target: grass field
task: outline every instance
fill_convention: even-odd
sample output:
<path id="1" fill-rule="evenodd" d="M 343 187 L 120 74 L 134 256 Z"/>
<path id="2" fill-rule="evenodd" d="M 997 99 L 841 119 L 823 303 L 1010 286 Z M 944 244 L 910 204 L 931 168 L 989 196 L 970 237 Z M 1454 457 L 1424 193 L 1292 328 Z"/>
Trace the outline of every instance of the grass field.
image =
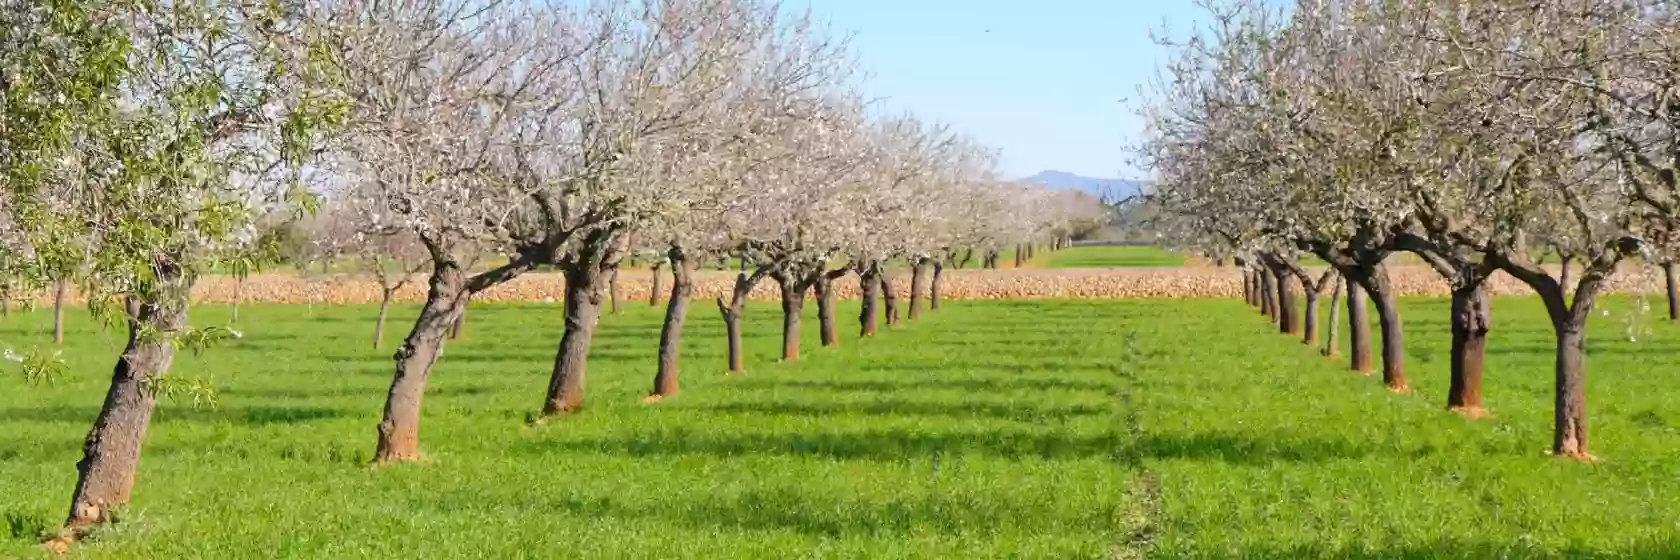
<path id="1" fill-rule="evenodd" d="M 1185 264 L 1184 255 L 1166 250 L 1157 246 L 1076 246 L 1057 251 L 1048 251 L 1038 259 L 1047 268 L 1074 268 L 1179 267 Z"/>
<path id="2" fill-rule="evenodd" d="M 1397 396 L 1273 330 L 1238 301 L 957 302 L 919 322 L 832 350 L 817 349 L 814 323 L 807 328 L 805 362 L 773 363 L 779 342 L 771 306 L 749 308 L 746 375 L 722 376 L 721 322 L 697 306 L 685 348 L 684 395 L 653 406 L 636 403 L 650 383 L 658 312 L 640 304 L 604 320 L 592 357 L 587 411 L 538 428 L 526 423 L 541 401 L 561 320 L 556 306 L 477 306 L 464 341 L 452 344 L 433 376 L 423 429 L 427 463 L 368 470 L 375 425 L 391 369 L 388 353 L 367 348 L 369 307 L 247 306 L 242 315 L 247 338 L 176 363 L 180 371 L 214 376 L 222 395 L 214 411 L 164 404 L 151 430 L 132 508 L 77 553 L 88 558 L 344 558 L 427 557 L 920 558 L 1662 556 L 1679 550 L 1680 422 L 1673 360 L 1680 334 L 1664 323 L 1635 343 L 1623 337 L 1630 300 L 1611 300 L 1612 315 L 1595 318 L 1590 358 L 1594 465 L 1550 460 L 1550 334 L 1537 301 L 1499 299 L 1488 367 L 1489 420 L 1467 421 L 1445 411 L 1446 301 L 1405 300 L 1413 396 Z M 73 322 L 70 374 L 54 386 L 29 390 L 14 376 L 0 377 L 0 509 L 10 533 L 0 533 L 0 558 L 37 556 L 35 532 L 62 519 L 81 439 L 95 413 L 120 336 Z M 0 321 L 0 340 L 16 345 L 42 340 L 45 313 Z M 197 325 L 225 322 L 226 308 L 195 308 Z M 405 307 L 394 320 L 399 332 L 415 311 Z"/>

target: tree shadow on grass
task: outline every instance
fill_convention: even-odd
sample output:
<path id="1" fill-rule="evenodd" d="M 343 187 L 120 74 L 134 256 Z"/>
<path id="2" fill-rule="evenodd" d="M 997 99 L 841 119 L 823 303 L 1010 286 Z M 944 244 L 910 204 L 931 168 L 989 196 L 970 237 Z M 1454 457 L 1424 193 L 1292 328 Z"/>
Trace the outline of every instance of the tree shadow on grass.
<path id="1" fill-rule="evenodd" d="M 1680 558 L 1680 539 L 1669 537 L 1665 539 L 1644 539 L 1638 542 L 1610 548 L 1589 548 L 1573 547 L 1561 550 L 1542 547 L 1537 543 L 1513 542 L 1493 542 L 1444 539 L 1385 547 L 1330 546 L 1315 544 L 1306 544 L 1246 547 L 1239 554 L 1244 558 L 1292 559 L 1303 558 L 1372 559 L 1420 559 L 1552 558 Z"/>
<path id="2" fill-rule="evenodd" d="M 916 433 L 894 430 L 883 430 L 839 433 L 789 434 L 752 434 L 724 435 L 674 432 L 640 435 L 627 438 L 600 438 L 527 443 L 525 451 L 533 453 L 563 452 L 610 453 L 639 457 L 683 455 L 708 455 L 722 457 L 757 455 L 815 456 L 836 459 L 897 460 L 945 455 L 973 454 L 1009 458 L 1071 459 L 1114 456 L 1121 444 L 1114 435 L 1073 436 L 1014 432 Z"/>
<path id="3" fill-rule="evenodd" d="M 1004 403 L 960 402 L 944 403 L 894 400 L 858 403 L 736 402 L 704 407 L 708 411 L 736 414 L 742 413 L 793 416 L 819 416 L 841 414 L 857 414 L 891 416 L 913 415 L 918 416 L 980 418 L 993 418 L 1025 422 L 1039 422 L 1078 417 L 1111 414 L 1111 410 L 1106 407 L 1083 405 L 1064 406 L 1014 405 Z"/>
<path id="4" fill-rule="evenodd" d="M 298 424 L 349 416 L 349 412 L 340 408 L 313 406 L 280 407 L 276 406 L 224 406 L 217 408 L 196 409 L 172 406 L 159 408 L 154 414 L 153 423 L 211 423 L 226 422 L 251 426 L 282 424 Z M 17 407 L 0 410 L 0 423 L 33 421 L 47 423 L 62 422 L 91 424 L 100 412 L 97 406 L 76 407 L 68 406 L 50 406 L 46 407 Z"/>
<path id="5" fill-rule="evenodd" d="M 1236 464 L 1259 465 L 1275 463 L 1309 463 L 1362 458 L 1371 455 L 1372 451 L 1345 440 L 1329 439 L 1305 439 L 1293 436 L 1278 435 L 1264 436 L 1209 433 L 1189 434 L 1147 434 L 1137 442 L 1135 450 L 1145 458 L 1214 461 Z"/>
<path id="6" fill-rule="evenodd" d="M 1011 390 L 1041 391 L 1046 390 L 1063 390 L 1112 394 L 1118 390 L 1115 383 L 1072 379 L 1038 379 L 1015 376 L 998 378 L 940 379 L 923 377 L 891 381 L 857 380 L 811 380 L 750 377 L 731 383 L 738 387 L 752 389 L 807 389 L 852 392 L 889 393 L 929 389 L 951 389 L 984 392 Z M 884 368 L 866 367 L 869 372 L 891 371 Z M 926 373 L 926 368 L 912 368 L 906 371 Z"/>

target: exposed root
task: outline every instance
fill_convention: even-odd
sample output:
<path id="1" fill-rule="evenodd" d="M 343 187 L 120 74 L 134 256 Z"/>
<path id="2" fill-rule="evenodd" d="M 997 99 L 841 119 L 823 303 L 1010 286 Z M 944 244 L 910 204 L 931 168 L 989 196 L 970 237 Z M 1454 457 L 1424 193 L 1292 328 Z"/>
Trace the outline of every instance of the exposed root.
<path id="1" fill-rule="evenodd" d="M 417 451 L 411 454 L 400 454 L 377 457 L 368 463 L 367 467 L 370 469 L 377 469 L 385 467 L 406 464 L 411 464 L 428 462 L 427 457 L 422 453 Z"/>
<path id="2" fill-rule="evenodd" d="M 639 401 L 643 404 L 653 404 L 657 403 L 661 401 L 665 398 L 665 395 L 657 394 L 650 394 Z"/>
<path id="3" fill-rule="evenodd" d="M 1570 460 L 1586 463 L 1595 463 L 1601 460 L 1599 458 L 1587 452 L 1576 451 L 1559 454 L 1558 457 Z"/>
<path id="4" fill-rule="evenodd" d="M 1400 385 L 1396 386 L 1388 386 L 1387 390 L 1395 394 L 1406 395 L 1412 394 L 1413 390 L 1409 385 Z"/>
<path id="5" fill-rule="evenodd" d="M 1451 411 L 1460 415 L 1467 419 L 1476 420 L 1483 419 L 1491 417 L 1491 412 L 1484 407 L 1478 406 L 1457 406 L 1449 408 Z"/>

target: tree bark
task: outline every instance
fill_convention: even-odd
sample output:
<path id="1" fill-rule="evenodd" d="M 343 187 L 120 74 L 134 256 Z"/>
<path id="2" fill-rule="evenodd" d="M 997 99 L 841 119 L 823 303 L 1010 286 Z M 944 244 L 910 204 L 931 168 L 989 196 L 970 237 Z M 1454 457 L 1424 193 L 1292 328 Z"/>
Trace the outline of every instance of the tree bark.
<path id="1" fill-rule="evenodd" d="M 1588 445 L 1584 358 L 1585 313 L 1555 324 L 1556 332 L 1555 383 L 1554 454 L 1570 458 L 1592 460 Z"/>
<path id="2" fill-rule="evenodd" d="M 782 360 L 791 362 L 799 359 L 801 333 L 801 316 L 808 286 L 804 282 L 804 278 L 778 274 L 776 279 L 781 291 L 781 299 L 783 318 L 783 349 Z"/>
<path id="3" fill-rule="evenodd" d="M 1289 335 L 1300 335 L 1299 316 L 1296 307 L 1296 299 L 1293 287 L 1293 275 L 1287 271 L 1279 268 L 1273 271 L 1272 275 L 1275 279 L 1277 297 L 1274 310 L 1280 332 Z"/>
<path id="4" fill-rule="evenodd" d="M 1350 369 L 1361 374 L 1370 374 L 1373 370 L 1372 338 L 1366 290 L 1359 283 L 1350 279 L 1346 279 L 1347 294 L 1346 305 L 1348 317 L 1350 348 Z"/>
<path id="5" fill-rule="evenodd" d="M 919 257 L 912 260 L 912 272 L 911 289 L 908 316 L 909 320 L 915 320 L 920 317 L 923 304 L 923 294 L 926 287 L 928 262 L 933 259 Z"/>
<path id="6" fill-rule="evenodd" d="M 1392 391 L 1403 393 L 1411 392 L 1404 371 L 1404 357 L 1403 328 L 1396 294 L 1390 284 L 1386 269 L 1379 265 L 1372 268 L 1372 274 L 1366 278 L 1368 291 L 1372 293 L 1377 308 L 1382 346 L 1383 378 L 1384 384 Z"/>
<path id="7" fill-rule="evenodd" d="M 54 319 L 53 328 L 54 345 L 62 345 L 64 341 L 64 309 L 68 285 L 67 281 L 63 279 L 54 279 L 53 315 Z"/>
<path id="8" fill-rule="evenodd" d="M 877 265 L 880 288 L 886 324 L 895 326 L 899 321 L 898 295 L 892 284 L 887 266 L 884 262 Z"/>
<path id="9" fill-rule="evenodd" d="M 564 329 L 541 415 L 547 417 L 580 411 L 583 403 L 588 355 L 603 303 L 607 272 L 595 263 L 583 258 L 584 262 L 569 263 L 561 267 L 565 278 Z"/>
<path id="10" fill-rule="evenodd" d="M 659 302 L 659 293 L 663 290 L 662 281 L 663 279 L 660 273 L 661 268 L 664 266 L 664 262 L 655 262 L 652 271 L 652 288 L 649 295 L 649 306 L 656 306 Z M 675 265 L 673 265 L 673 274 L 676 274 Z"/>
<path id="11" fill-rule="evenodd" d="M 610 313 L 615 315 L 620 313 L 620 293 L 618 280 L 619 276 L 619 269 L 615 267 L 606 272 L 609 291 L 610 309 Z"/>
<path id="12" fill-rule="evenodd" d="M 815 293 L 817 297 L 821 345 L 825 347 L 833 347 L 838 346 L 838 342 L 833 284 L 834 279 L 833 272 L 824 272 L 820 273 L 814 284 Z"/>
<path id="13" fill-rule="evenodd" d="M 448 330 L 448 338 L 455 341 L 464 335 L 464 325 L 467 318 L 468 308 L 470 305 L 470 297 L 462 301 L 459 312 L 455 316 Z"/>
<path id="14" fill-rule="evenodd" d="M 1335 279 L 1332 295 L 1329 305 L 1329 314 L 1325 342 L 1321 354 L 1327 357 L 1333 357 L 1338 354 L 1337 341 L 1337 334 L 1341 299 L 1345 280 L 1338 275 Z"/>
<path id="15" fill-rule="evenodd" d="M 1669 320 L 1673 321 L 1680 320 L 1680 298 L 1676 298 L 1680 293 L 1680 285 L 1677 285 L 1677 280 L 1675 272 L 1675 264 L 1672 262 L 1665 262 L 1662 266 L 1665 278 L 1665 290 L 1668 307 L 1668 312 Z"/>
<path id="16" fill-rule="evenodd" d="M 381 348 L 390 304 L 394 294 L 394 290 L 387 288 L 382 289 L 382 299 L 378 311 L 376 323 L 376 327 L 373 339 L 373 349 L 377 350 Z"/>
<path id="17" fill-rule="evenodd" d="M 75 539 L 91 526 L 108 520 L 110 512 L 129 501 L 145 437 L 155 405 L 155 392 L 147 386 L 150 377 L 168 374 L 176 347 L 167 337 L 186 327 L 188 295 L 180 270 L 170 266 L 158 266 L 160 281 L 168 287 L 151 301 L 137 302 L 138 309 L 128 322 L 129 336 L 124 352 L 116 363 L 104 403 L 84 443 L 84 456 L 77 464 L 78 478 L 66 524 Z M 143 332 L 159 333 L 143 337 Z"/>
<path id="18" fill-rule="evenodd" d="M 680 248 L 672 247 L 669 252 L 673 281 L 660 336 L 659 357 L 658 367 L 654 381 L 652 396 L 667 397 L 675 395 L 680 391 L 679 376 L 679 364 L 681 339 L 686 320 L 687 307 L 692 297 L 693 287 L 693 274 L 698 263 L 689 258 Z"/>
<path id="19" fill-rule="evenodd" d="M 880 296 L 880 290 L 879 263 L 869 263 L 859 269 L 861 308 L 859 317 L 860 325 L 860 336 L 866 337 L 875 335 L 877 331 L 877 301 Z"/>
<path id="20" fill-rule="evenodd" d="M 1277 318 L 1276 293 L 1277 295 L 1274 276 L 1269 269 L 1262 267 L 1259 272 L 1260 280 L 1260 291 L 1259 296 L 1261 300 L 1261 311 L 1264 316 Z"/>
<path id="21" fill-rule="evenodd" d="M 743 310 L 751 291 L 769 270 L 768 266 L 760 266 L 750 274 L 743 272 L 738 273 L 731 295 L 727 302 L 721 295 L 716 301 L 725 324 L 728 343 L 729 372 L 744 372 L 744 359 L 742 353 L 741 326 L 740 321 Z"/>
<path id="22" fill-rule="evenodd" d="M 1017 243 L 1014 262 L 1014 268 L 1022 268 L 1024 264 L 1024 260 L 1025 250 L 1023 245 Z"/>
<path id="23" fill-rule="evenodd" d="M 1320 295 L 1317 289 L 1311 286 L 1304 286 L 1305 307 L 1302 336 L 1304 345 L 1316 346 L 1318 341 L 1318 324 L 1319 302 Z"/>
<path id="24" fill-rule="evenodd" d="M 1487 337 L 1491 324 L 1491 304 L 1485 282 L 1476 281 L 1472 283 L 1465 283 L 1455 288 L 1452 294 L 1452 338 L 1450 384 L 1448 396 L 1448 408 L 1471 417 L 1481 417 L 1486 413 L 1483 401 L 1483 374 Z"/>
<path id="25" fill-rule="evenodd" d="M 941 305 L 941 298 L 942 276 L 945 265 L 936 259 L 932 264 L 932 272 L 928 289 L 929 297 L 929 306 L 930 310 L 939 310 Z"/>
<path id="26" fill-rule="evenodd" d="M 1242 272 L 1243 276 L 1242 281 L 1242 291 L 1245 304 L 1251 306 L 1255 304 L 1254 293 L 1254 272 L 1250 269 L 1245 267 Z"/>
<path id="27" fill-rule="evenodd" d="M 452 327 L 465 309 L 467 297 L 464 274 L 455 263 L 436 262 L 428 283 L 428 296 L 414 327 L 394 356 L 396 370 L 381 420 L 377 428 L 378 436 L 375 461 L 382 463 L 420 459 L 419 438 L 420 412 L 422 399 L 431 369 L 436 362 Z"/>
<path id="28" fill-rule="evenodd" d="M 240 309 L 240 305 L 243 299 L 243 287 L 244 277 L 235 277 L 234 292 L 234 300 L 232 304 L 232 315 L 231 322 L 237 323 L 239 319 Z"/>
<path id="29" fill-rule="evenodd" d="M 1570 289 L 1574 287 L 1571 283 L 1571 268 L 1574 258 L 1573 256 L 1563 256 L 1561 259 L 1561 271 L 1558 282 L 1563 292 L 1561 296 L 1568 297 Z"/>

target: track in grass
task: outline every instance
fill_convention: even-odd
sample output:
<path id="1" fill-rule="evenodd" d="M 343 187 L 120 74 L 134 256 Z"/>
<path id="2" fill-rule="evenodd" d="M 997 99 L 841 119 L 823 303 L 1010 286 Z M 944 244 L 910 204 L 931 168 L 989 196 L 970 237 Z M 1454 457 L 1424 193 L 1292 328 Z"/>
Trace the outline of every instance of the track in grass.
<path id="1" fill-rule="evenodd" d="M 780 342 L 772 306 L 748 308 L 748 374 L 724 377 L 720 321 L 696 311 L 684 353 L 684 394 L 654 406 L 637 404 L 651 382 L 658 312 L 643 305 L 604 319 L 592 360 L 586 412 L 539 428 L 525 422 L 540 404 L 558 333 L 557 306 L 475 306 L 466 339 L 450 345 L 428 392 L 422 436 L 429 463 L 369 470 L 374 425 L 391 371 L 389 351 L 371 351 L 368 307 L 249 306 L 242 312 L 247 339 L 177 363 L 184 371 L 212 374 L 224 394 L 215 411 L 164 405 L 150 435 L 133 506 L 118 526 L 81 548 L 86 557 L 859 557 L 1408 557 L 1663 556 L 1679 549 L 1680 416 L 1675 413 L 1677 328 L 1630 311 L 1639 302 L 1610 298 L 1588 341 L 1594 451 L 1606 461 L 1588 465 L 1550 459 L 1550 333 L 1537 300 L 1500 298 L 1487 363 L 1488 420 L 1468 421 L 1445 411 L 1446 300 L 1403 300 L 1413 396 L 1395 396 L 1268 327 L 1257 314 L 1232 301 L 955 302 L 920 322 L 819 351 L 811 327 L 803 363 L 775 364 Z M 38 554 L 27 532 L 60 519 L 81 444 L 121 339 L 77 322 L 66 352 L 74 371 L 54 387 L 27 390 L 14 376 L 0 379 L 0 506 L 16 536 L 0 535 L 0 558 Z M 41 339 L 47 316 L 39 313 L 0 321 L 0 339 L 14 345 Z M 196 309 L 198 324 L 217 324 L 226 309 Z"/>

